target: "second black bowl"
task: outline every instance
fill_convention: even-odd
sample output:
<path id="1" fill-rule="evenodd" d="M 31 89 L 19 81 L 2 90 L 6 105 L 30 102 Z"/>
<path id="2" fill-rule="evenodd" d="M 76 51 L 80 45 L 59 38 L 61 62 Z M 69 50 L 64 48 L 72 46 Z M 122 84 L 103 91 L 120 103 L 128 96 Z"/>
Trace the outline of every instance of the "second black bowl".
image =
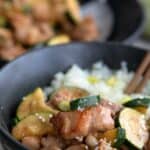
<path id="1" fill-rule="evenodd" d="M 112 11 L 114 18 L 114 24 L 112 28 L 112 32 L 109 36 L 107 40 L 109 41 L 122 42 L 130 43 L 132 42 L 140 36 L 144 29 L 144 21 L 145 23 L 144 11 L 139 1 L 137 0 L 95 0 L 93 1 L 97 1 L 98 4 L 100 2 L 98 1 L 102 1 L 106 2 Z M 94 0 L 81 0 L 80 0 L 83 5 L 92 1 Z"/>
<path id="2" fill-rule="evenodd" d="M 107 41 L 121 42 L 126 43 L 130 43 L 132 42 L 139 37 L 142 32 L 144 28 L 144 21 L 145 19 L 143 10 L 138 0 L 106 0 L 107 3 L 110 8 L 112 11 L 114 18 L 114 22 L 111 33 L 106 40 Z M 80 0 L 83 4 L 87 3 L 90 1 L 102 1 L 100 0 Z M 0 68 L 7 63 L 9 62 L 0 60 Z M 105 1 L 105 0 L 101 0 L 104 1 Z"/>

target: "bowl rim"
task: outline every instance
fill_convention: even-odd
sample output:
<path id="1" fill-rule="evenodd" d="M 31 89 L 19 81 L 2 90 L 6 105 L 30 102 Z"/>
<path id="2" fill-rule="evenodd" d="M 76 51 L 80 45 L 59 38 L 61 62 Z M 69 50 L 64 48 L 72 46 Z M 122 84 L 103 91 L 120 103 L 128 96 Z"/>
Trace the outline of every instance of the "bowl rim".
<path id="1" fill-rule="evenodd" d="M 113 43 L 115 42 L 100 42 L 94 41 L 96 42 L 73 42 L 68 44 L 64 44 L 52 46 L 43 47 L 39 48 L 35 48 L 31 49 L 31 51 L 20 56 L 15 59 L 11 62 L 7 64 L 1 68 L 0 73 L 0 75 L 2 71 L 3 73 L 3 70 L 7 69 L 7 67 L 8 67 L 12 64 L 21 59 L 25 57 L 28 57 L 28 55 L 33 55 L 35 53 L 40 53 L 42 51 L 49 49 L 49 50 L 53 50 L 54 47 L 60 47 L 60 48 L 64 46 L 68 46 L 81 45 L 95 45 L 99 46 L 104 45 L 107 47 L 118 47 L 126 49 L 135 49 L 137 51 L 146 51 L 144 52 L 149 51 L 143 48 L 138 48 L 134 46 L 124 45 L 126 44 L 121 44 L 117 42 Z M 15 140 L 15 137 L 14 139 L 10 132 L 6 131 L 6 129 L 3 129 L 5 128 L 1 126 L 1 123 L 0 125 L 0 136 L 1 136 L 3 140 L 8 140 L 8 143 L 15 145 L 18 148 L 22 150 L 27 150 L 19 141 Z"/>

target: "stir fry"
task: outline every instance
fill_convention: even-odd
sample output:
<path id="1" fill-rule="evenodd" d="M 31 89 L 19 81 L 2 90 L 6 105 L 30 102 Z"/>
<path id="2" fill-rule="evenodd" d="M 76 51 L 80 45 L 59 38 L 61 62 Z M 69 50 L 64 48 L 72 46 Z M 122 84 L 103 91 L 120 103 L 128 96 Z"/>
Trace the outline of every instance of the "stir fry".
<path id="1" fill-rule="evenodd" d="M 128 95 L 124 93 L 124 89 L 134 74 L 133 72 L 128 72 L 128 70 L 124 63 L 123 63 L 121 68 L 117 70 L 112 70 L 107 66 L 101 62 L 97 62 L 89 69 L 83 69 L 76 65 L 74 65 L 66 72 L 59 72 L 55 74 L 54 78 L 51 82 L 50 86 L 42 88 L 38 88 L 23 98 L 16 111 L 16 116 L 13 120 L 13 124 L 11 133 L 13 137 L 24 145 L 30 150 L 130 150 L 134 149 L 145 150 L 150 150 L 150 92 L 149 90 L 150 84 L 147 85 L 142 93 Z"/>
<path id="2" fill-rule="evenodd" d="M 109 101 L 98 95 L 91 96 L 88 92 L 82 89 L 75 87 L 61 87 L 54 92 L 50 97 L 46 97 L 42 89 L 38 88 L 32 93 L 23 98 L 23 100 L 18 107 L 12 130 L 12 135 L 24 145 L 31 150 L 99 150 L 130 150 L 131 148 L 148 150 L 150 149 L 149 142 L 149 132 L 148 123 L 149 119 L 146 118 L 146 113 L 148 109 L 150 102 L 150 98 L 140 98 L 134 99 L 121 105 Z"/>
<path id="3" fill-rule="evenodd" d="M 30 48 L 38 44 L 43 44 L 48 43 L 48 45 L 52 45 L 62 43 L 70 42 L 71 40 L 84 41 L 89 41 L 97 39 L 99 35 L 98 29 L 97 28 L 95 22 L 92 17 L 88 16 L 82 18 L 80 15 L 80 8 L 77 0 L 10 0 L 1 0 L 0 3 L 0 58 L 7 60 L 11 60 L 20 55 L 24 53 Z"/>

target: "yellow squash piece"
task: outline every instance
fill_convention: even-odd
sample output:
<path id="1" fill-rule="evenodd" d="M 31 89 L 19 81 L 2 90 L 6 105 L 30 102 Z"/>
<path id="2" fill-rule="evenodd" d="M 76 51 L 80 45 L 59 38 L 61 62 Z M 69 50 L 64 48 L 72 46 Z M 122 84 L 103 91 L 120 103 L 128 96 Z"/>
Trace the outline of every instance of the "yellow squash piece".
<path id="1" fill-rule="evenodd" d="M 58 108 L 62 111 L 69 111 L 70 109 L 70 102 L 68 101 L 62 101 L 58 104 Z"/>
<path id="2" fill-rule="evenodd" d="M 48 41 L 48 45 L 55 45 L 69 43 L 70 41 L 70 40 L 69 36 L 68 36 L 64 34 L 60 35 L 58 35 L 52 38 Z"/>
<path id="3" fill-rule="evenodd" d="M 45 103 L 45 96 L 41 88 L 37 88 L 34 92 L 23 98 L 23 99 L 17 110 L 17 116 L 20 120 L 32 114 L 40 112 L 48 112 L 54 114 L 58 112 L 52 108 Z"/>
<path id="4" fill-rule="evenodd" d="M 117 128 L 114 129 L 110 130 L 109 130 L 100 135 L 100 138 L 108 140 L 106 141 L 112 143 L 115 141 L 115 140 L 117 136 Z"/>
<path id="5" fill-rule="evenodd" d="M 13 137 L 14 137 L 18 140 L 20 140 L 25 137 L 30 136 L 42 136 L 48 133 L 52 133 L 53 131 L 52 123 L 51 125 L 49 121 L 49 120 L 52 115 L 50 114 L 52 113 L 37 113 L 33 115 L 31 115 L 27 117 L 21 121 L 12 129 L 12 133 Z"/>
<path id="6" fill-rule="evenodd" d="M 143 113 L 144 115 L 146 113 L 148 108 L 143 106 L 138 106 L 140 107 L 135 107 L 133 108 L 139 112 Z"/>

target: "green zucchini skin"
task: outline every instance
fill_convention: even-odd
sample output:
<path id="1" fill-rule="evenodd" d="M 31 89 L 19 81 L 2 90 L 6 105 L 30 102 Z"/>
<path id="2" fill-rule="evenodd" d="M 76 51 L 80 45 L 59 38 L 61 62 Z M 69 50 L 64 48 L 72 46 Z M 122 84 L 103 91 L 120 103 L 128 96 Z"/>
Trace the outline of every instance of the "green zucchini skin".
<path id="1" fill-rule="evenodd" d="M 70 109 L 73 110 L 79 110 L 86 107 L 95 106 L 99 103 L 101 99 L 99 95 L 97 96 L 92 96 L 80 98 L 75 100 L 71 101 L 70 105 Z"/>
<path id="2" fill-rule="evenodd" d="M 121 148 L 119 147 L 125 142 L 126 138 L 126 136 L 125 129 L 118 127 L 117 132 L 116 142 L 113 144 L 113 147 L 117 148 Z"/>
<path id="3" fill-rule="evenodd" d="M 21 121 L 18 116 L 15 116 L 12 120 L 12 126 L 15 126 Z"/>
<path id="4" fill-rule="evenodd" d="M 124 146 L 125 144 L 127 146 L 129 150 L 140 150 L 134 146 L 128 141 L 127 140 L 124 142 Z"/>
<path id="5" fill-rule="evenodd" d="M 123 104 L 124 106 L 133 108 L 134 107 L 141 106 L 148 107 L 150 104 L 150 98 L 136 98 L 138 99 L 134 99 L 130 101 Z"/>
<path id="6" fill-rule="evenodd" d="M 65 14 L 66 19 L 73 25 L 76 26 L 77 24 L 77 22 L 73 16 L 69 11 L 66 11 Z"/>
<path id="7" fill-rule="evenodd" d="M 145 137 L 148 137 L 148 130 L 143 130 L 143 131 L 142 134 L 146 135 L 143 137 L 145 139 L 139 140 L 136 136 L 132 136 L 135 135 L 135 131 L 139 137 L 140 135 L 138 133 L 141 129 L 143 129 L 143 125 L 142 126 L 139 120 L 137 122 L 137 118 L 144 116 L 139 112 L 131 108 L 125 107 L 127 108 L 125 108 L 120 112 L 118 120 L 119 124 L 120 127 L 124 129 L 125 129 L 126 137 L 125 136 L 125 141 L 124 145 L 125 144 L 130 148 L 128 149 L 135 150 L 141 150 L 144 146 L 144 144 L 146 141 Z M 131 128 L 129 129 L 128 127 L 130 124 Z M 146 126 L 146 121 L 145 124 Z M 141 135 L 142 137 L 143 135 Z M 134 126 L 135 125 L 137 126 Z M 139 128 L 136 128 L 137 127 Z"/>

